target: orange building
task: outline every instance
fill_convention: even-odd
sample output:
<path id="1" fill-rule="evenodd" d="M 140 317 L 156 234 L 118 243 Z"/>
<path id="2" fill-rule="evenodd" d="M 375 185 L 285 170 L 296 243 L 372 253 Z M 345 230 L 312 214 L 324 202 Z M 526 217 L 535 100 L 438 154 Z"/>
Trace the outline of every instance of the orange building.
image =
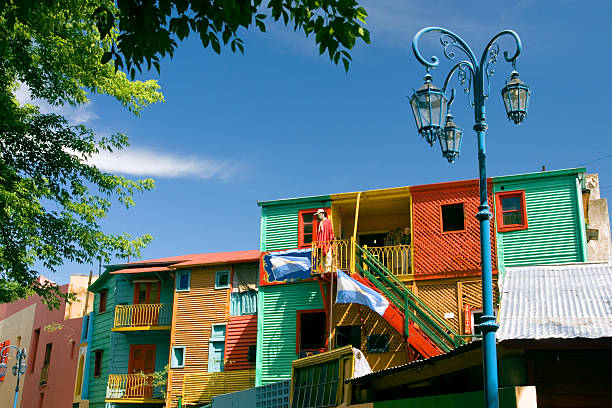
<path id="1" fill-rule="evenodd" d="M 167 406 L 176 407 L 181 399 L 183 404 L 204 404 L 210 402 L 214 396 L 253 387 L 255 380 L 255 348 L 257 340 L 257 310 L 259 250 L 199 254 L 188 261 L 173 265 L 175 277 L 175 289 L 171 338 L 170 364 L 168 382 Z"/>

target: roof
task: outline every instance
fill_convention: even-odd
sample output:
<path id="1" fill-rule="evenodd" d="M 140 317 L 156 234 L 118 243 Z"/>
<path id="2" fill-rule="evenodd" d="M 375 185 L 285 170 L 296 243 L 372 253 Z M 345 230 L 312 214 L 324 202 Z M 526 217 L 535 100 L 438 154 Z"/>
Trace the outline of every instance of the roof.
<path id="1" fill-rule="evenodd" d="M 561 176 L 574 175 L 586 172 L 586 168 L 571 168 L 569 169 L 554 170 L 548 171 L 549 170 L 544 171 L 528 173 L 512 175 L 506 175 L 502 176 L 492 177 L 494 183 L 514 181 L 522 181 L 528 179 L 532 179 L 548 177 L 556 177 Z"/>
<path id="2" fill-rule="evenodd" d="M 561 339 L 584 338 L 592 339 L 608 337 L 612 337 L 612 263 L 582 263 L 573 264 L 519 267 L 507 268 L 505 275 L 500 284 L 501 297 L 500 314 L 500 327 L 497 333 L 497 341 L 528 339 Z"/>
<path id="3" fill-rule="evenodd" d="M 258 261 L 261 253 L 259 250 L 247 250 L 245 251 L 222 252 L 216 253 L 198 254 L 191 259 L 180 263 L 173 264 L 170 269 L 185 267 L 189 266 L 217 264 L 232 263 L 240 263 L 245 262 Z"/>
<path id="4" fill-rule="evenodd" d="M 127 268 L 116 270 L 111 271 L 110 274 L 130 274 L 139 273 L 156 272 L 160 272 L 169 271 L 170 269 L 166 266 L 152 266 L 150 267 L 128 268 Z"/>
<path id="5" fill-rule="evenodd" d="M 291 198 L 273 200 L 261 201 L 257 201 L 257 206 L 263 207 L 273 205 L 284 205 L 301 203 L 308 202 L 325 202 L 330 200 L 330 195 L 319 195 L 317 196 L 311 196 Z"/>

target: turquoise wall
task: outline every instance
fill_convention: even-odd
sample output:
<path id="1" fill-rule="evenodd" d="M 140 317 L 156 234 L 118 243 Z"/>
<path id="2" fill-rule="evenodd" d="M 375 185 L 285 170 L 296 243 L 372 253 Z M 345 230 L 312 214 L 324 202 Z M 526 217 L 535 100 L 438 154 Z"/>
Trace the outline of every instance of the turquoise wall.
<path id="1" fill-rule="evenodd" d="M 261 231 L 261 236 L 260 245 L 262 251 L 269 251 L 298 248 L 298 211 L 305 209 L 331 207 L 330 196 L 317 196 L 305 198 L 282 200 L 259 203 L 262 208 Z"/>
<path id="2" fill-rule="evenodd" d="M 107 277 L 102 276 L 100 279 L 105 279 L 104 283 L 99 286 L 96 290 L 93 307 L 94 323 L 91 342 L 89 349 L 89 357 L 90 361 L 89 368 L 89 403 L 91 408 L 104 408 L 108 376 L 109 372 L 111 330 L 114 319 L 115 291 L 115 287 L 116 275 L 107 275 Z M 95 359 L 94 350 L 103 349 L 102 360 L 102 376 L 94 378 Z M 107 304 L 106 311 L 102 313 L 98 313 L 100 296 L 99 291 L 104 289 L 108 290 Z"/>
<path id="3" fill-rule="evenodd" d="M 259 291 L 257 355 L 256 360 L 256 386 L 264 385 L 291 378 L 291 363 L 298 358 L 296 351 L 296 319 L 298 310 L 322 309 L 323 305 L 318 282 L 304 282 L 278 285 L 261 286 Z"/>
<path id="4" fill-rule="evenodd" d="M 584 169 L 573 169 L 493 178 L 494 192 L 524 190 L 528 223 L 528 228 L 524 230 L 504 232 L 497 231 L 498 259 L 500 270 L 510 266 L 579 262 L 587 260 L 586 243 L 580 176 Z"/>

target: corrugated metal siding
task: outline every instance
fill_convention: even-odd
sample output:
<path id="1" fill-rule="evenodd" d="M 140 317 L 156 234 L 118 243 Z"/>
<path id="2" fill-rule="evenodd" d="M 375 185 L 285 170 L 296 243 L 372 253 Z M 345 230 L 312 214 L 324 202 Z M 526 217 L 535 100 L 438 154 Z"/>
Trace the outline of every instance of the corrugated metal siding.
<path id="1" fill-rule="evenodd" d="M 267 251 L 296 248 L 298 245 L 298 211 L 305 209 L 324 207 L 330 207 L 332 201 L 323 199 L 321 200 L 307 200 L 300 202 L 288 204 L 271 205 L 262 208 L 262 220 L 261 247 L 262 251 Z"/>
<path id="2" fill-rule="evenodd" d="M 115 293 L 115 288 L 116 276 L 111 276 L 98 291 L 94 296 L 94 325 L 92 335 L 91 345 L 89 352 L 90 363 L 88 376 L 89 386 L 89 395 L 90 407 L 95 408 L 104 408 L 108 376 L 110 372 L 111 356 L 110 350 L 111 330 L 114 319 Z M 94 378 L 95 360 L 94 350 L 103 349 L 102 360 L 102 375 Z M 107 306 L 106 311 L 102 313 L 98 313 L 100 296 L 99 291 L 103 289 L 108 289 Z"/>
<path id="3" fill-rule="evenodd" d="M 323 309 L 323 304 L 319 287 L 316 282 L 301 283 L 267 286 L 259 288 L 262 302 L 259 313 L 258 342 L 257 346 L 258 374 L 257 385 L 264 385 L 291 378 L 291 362 L 298 358 L 296 351 L 296 316 L 298 310 Z"/>
<path id="4" fill-rule="evenodd" d="M 225 370 L 229 371 L 233 370 L 250 369 L 255 369 L 255 364 L 248 361 L 248 354 L 249 346 L 255 346 L 257 342 L 257 315 L 250 315 L 248 316 L 242 316 L 230 317 L 227 327 L 225 349 Z"/>
<path id="5" fill-rule="evenodd" d="M 214 289 L 215 279 L 215 272 L 219 270 L 228 270 L 227 266 L 217 268 L 213 267 L 200 268 L 191 270 L 191 286 L 188 292 L 175 292 L 174 300 L 175 304 L 171 343 L 172 346 L 186 346 L 185 355 L 185 367 L 181 369 L 170 369 L 169 380 L 173 408 L 177 405 L 177 401 L 183 390 L 183 378 L 185 374 L 206 373 L 208 366 L 209 339 L 211 335 L 211 324 L 226 323 L 229 318 L 229 289 Z"/>
<path id="6" fill-rule="evenodd" d="M 531 180 L 495 183 L 494 192 L 504 191 L 525 190 L 525 196 L 528 224 L 528 229 L 524 230 L 497 233 L 497 239 L 503 261 L 505 267 L 524 265 L 529 265 L 559 263 L 583 261 L 579 228 L 580 219 L 578 201 L 581 197 L 577 197 L 576 177 L 571 175 L 552 178 L 547 178 Z"/>
<path id="7" fill-rule="evenodd" d="M 183 403 L 186 405 L 201 403 L 209 403 L 215 396 L 254 387 L 255 374 L 255 370 L 238 370 L 234 371 L 215 373 L 189 373 L 185 375 L 183 394 Z"/>

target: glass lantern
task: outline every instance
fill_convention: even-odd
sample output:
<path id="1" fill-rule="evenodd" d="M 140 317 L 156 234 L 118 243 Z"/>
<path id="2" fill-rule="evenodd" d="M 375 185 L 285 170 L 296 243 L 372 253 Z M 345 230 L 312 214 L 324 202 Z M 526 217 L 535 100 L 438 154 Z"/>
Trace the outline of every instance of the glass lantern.
<path id="1" fill-rule="evenodd" d="M 426 83 L 414 93 L 410 101 L 413 113 L 419 133 L 432 147 L 441 131 L 441 127 L 442 119 L 446 109 L 447 99 L 443 92 L 432 83 L 432 76 L 428 73 L 424 78 Z"/>
<path id="2" fill-rule="evenodd" d="M 510 78 L 501 92 L 508 118 L 518 125 L 522 122 L 527 115 L 529 104 L 530 90 L 528 86 L 519 79 L 519 73 L 516 71 L 512 71 Z"/>
<path id="3" fill-rule="evenodd" d="M 447 159 L 452 164 L 460 154 L 462 139 L 462 129 L 456 126 L 452 120 L 453 116 L 449 113 L 446 117 L 446 121 L 445 126 L 439 137 L 440 145 L 443 157 Z"/>

